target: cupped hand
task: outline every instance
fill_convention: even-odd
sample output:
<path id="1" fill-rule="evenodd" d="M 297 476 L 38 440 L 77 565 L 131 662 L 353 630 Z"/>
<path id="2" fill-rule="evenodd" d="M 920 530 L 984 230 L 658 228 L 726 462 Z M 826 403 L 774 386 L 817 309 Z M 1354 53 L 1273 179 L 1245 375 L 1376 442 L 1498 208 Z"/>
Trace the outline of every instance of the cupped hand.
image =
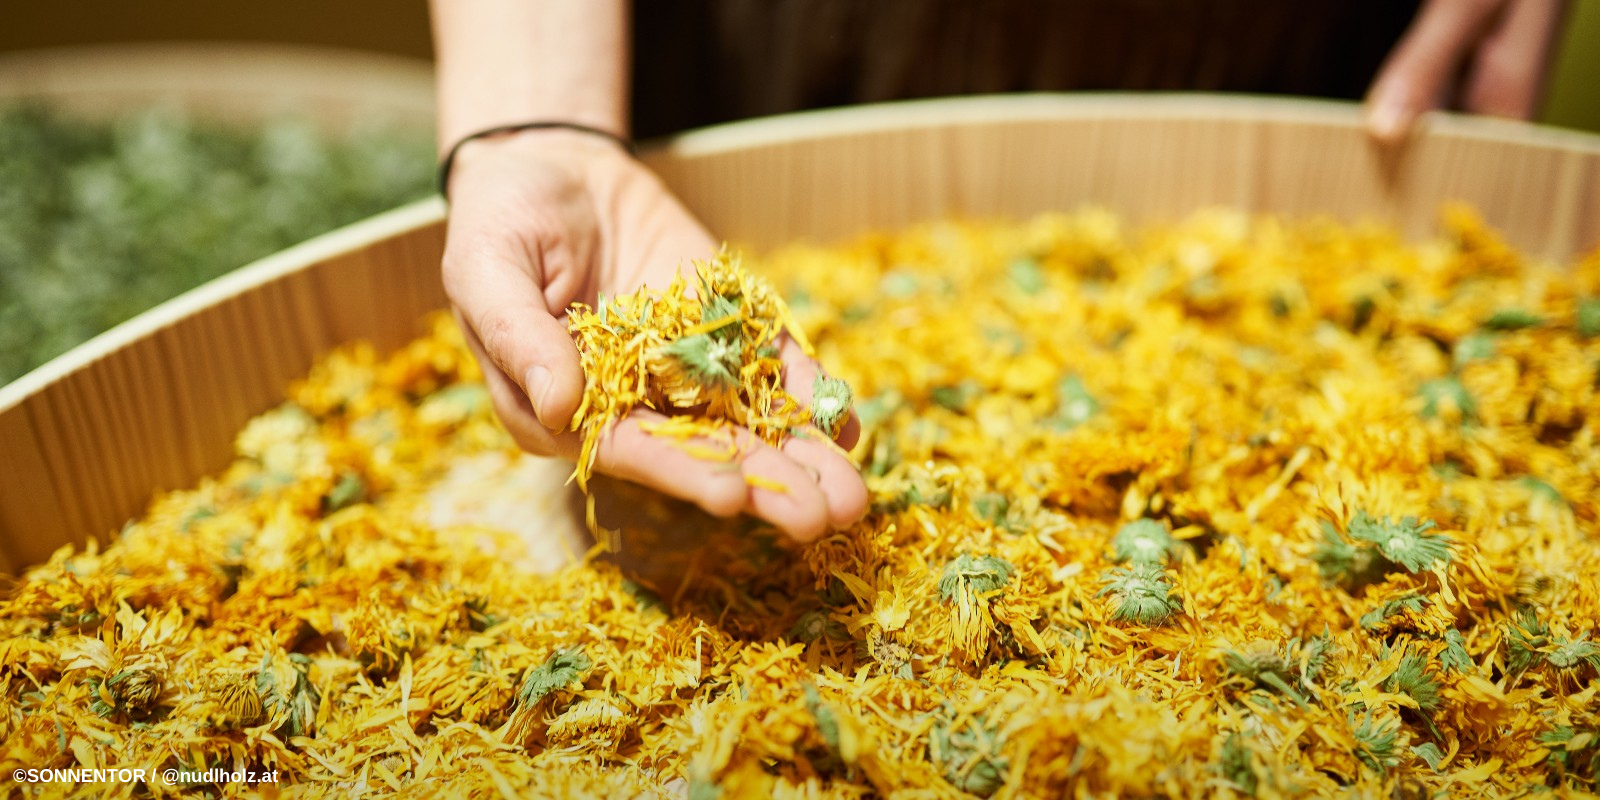
<path id="1" fill-rule="evenodd" d="M 1475 113 L 1527 120 L 1537 111 L 1556 33 L 1560 30 L 1565 0 L 1427 0 L 1400 42 L 1390 54 L 1369 91 L 1366 101 L 1367 130 L 1380 141 L 1392 144 L 1405 140 L 1421 114 L 1433 108 L 1451 107 Z"/>
<path id="2" fill-rule="evenodd" d="M 642 286 L 664 289 L 680 269 L 692 272 L 691 259 L 712 257 L 718 247 L 713 239 L 652 173 L 613 144 L 591 135 L 564 131 L 539 131 L 475 141 L 462 148 L 452 169 L 447 240 L 442 269 L 445 288 L 485 374 L 497 413 L 519 446 L 533 453 L 575 458 L 582 440 L 569 426 L 585 389 L 578 354 L 566 326 L 565 311 L 574 302 L 596 303 L 598 296 L 628 293 Z M 868 499 L 860 473 L 838 449 L 820 438 L 793 437 L 774 448 L 744 430 L 738 470 L 690 456 L 674 442 L 644 433 L 639 424 L 663 418 L 660 412 L 640 408 L 613 427 L 598 445 L 595 469 L 692 501 L 720 517 L 747 512 L 767 520 L 797 540 L 808 541 L 862 516 Z M 782 347 L 786 388 L 806 404 L 819 367 L 791 341 Z M 840 445 L 852 447 L 860 426 L 853 418 L 840 435 Z M 769 481 L 786 487 L 784 491 L 765 488 Z"/>

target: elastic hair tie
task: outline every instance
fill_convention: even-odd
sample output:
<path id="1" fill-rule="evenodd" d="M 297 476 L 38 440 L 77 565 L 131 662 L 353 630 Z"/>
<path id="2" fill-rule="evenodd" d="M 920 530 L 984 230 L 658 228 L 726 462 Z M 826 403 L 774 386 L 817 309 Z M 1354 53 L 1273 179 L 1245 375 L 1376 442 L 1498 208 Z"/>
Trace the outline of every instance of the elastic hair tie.
<path id="1" fill-rule="evenodd" d="M 630 155 L 636 155 L 636 148 L 633 142 L 627 138 L 610 131 L 574 122 L 542 120 L 537 121 L 496 126 L 474 132 L 459 139 L 449 150 L 440 163 L 438 174 L 438 186 L 440 194 L 448 201 L 448 183 L 456 156 L 463 145 L 475 140 L 530 130 L 553 129 L 563 129 L 597 136 L 615 143 Z"/>

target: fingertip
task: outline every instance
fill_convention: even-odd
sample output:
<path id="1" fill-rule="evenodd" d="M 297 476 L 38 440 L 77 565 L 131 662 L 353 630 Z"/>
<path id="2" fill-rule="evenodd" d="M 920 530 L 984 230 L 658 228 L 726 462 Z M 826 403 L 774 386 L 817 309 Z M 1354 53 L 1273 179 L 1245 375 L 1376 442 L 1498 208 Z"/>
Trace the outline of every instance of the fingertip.
<path id="1" fill-rule="evenodd" d="M 532 357 L 533 362 L 525 372 L 523 387 L 540 423 L 553 432 L 567 429 L 581 402 L 585 386 L 585 381 L 577 350 L 563 321 L 545 314 L 534 322 L 538 346 Z"/>
<path id="2" fill-rule="evenodd" d="M 868 510 L 870 496 L 864 481 L 858 472 L 851 472 L 848 476 L 835 479 L 823 486 L 824 494 L 828 499 L 829 523 L 835 528 L 846 528 L 861 520 Z"/>
<path id="3" fill-rule="evenodd" d="M 792 539 L 802 543 L 815 540 L 825 532 L 829 522 L 828 502 L 809 467 L 793 459 L 787 452 L 762 444 L 744 458 L 741 468 L 750 486 L 748 492 L 749 512 L 772 523 Z"/>
<path id="4" fill-rule="evenodd" d="M 859 417 L 856 412 L 852 409 L 835 440 L 838 445 L 845 450 L 853 450 L 860 440 L 862 426 Z"/>
<path id="5" fill-rule="evenodd" d="M 1369 102 L 1365 118 L 1365 125 L 1369 135 L 1383 144 L 1392 145 L 1402 142 L 1408 135 L 1417 113 L 1401 98 L 1397 98 L 1391 93 L 1381 93 Z"/>
<path id="6" fill-rule="evenodd" d="M 721 518 L 733 517 L 745 510 L 750 491 L 740 475 L 730 473 L 725 476 L 713 473 L 692 490 L 692 499 L 701 508 L 709 514 Z"/>
<path id="7" fill-rule="evenodd" d="M 864 480 L 856 467 L 826 444 L 795 438 L 785 442 L 783 452 L 795 461 L 811 470 L 816 484 L 823 497 L 827 514 L 827 524 L 837 528 L 847 527 L 864 517 L 868 506 L 869 496 Z"/>

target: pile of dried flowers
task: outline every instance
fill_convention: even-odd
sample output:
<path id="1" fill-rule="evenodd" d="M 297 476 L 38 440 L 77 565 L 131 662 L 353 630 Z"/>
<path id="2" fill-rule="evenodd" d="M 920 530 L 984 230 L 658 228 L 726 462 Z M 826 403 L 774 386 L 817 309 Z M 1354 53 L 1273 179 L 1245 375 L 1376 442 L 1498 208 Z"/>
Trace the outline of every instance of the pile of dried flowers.
<path id="1" fill-rule="evenodd" d="M 1600 774 L 1600 253 L 1568 268 L 1533 263 L 1461 208 L 1446 214 L 1447 237 L 1407 246 L 1391 230 L 1205 211 L 1174 225 L 1128 232 L 1112 214 L 1051 215 L 1024 224 L 935 224 L 833 247 L 796 246 L 762 260 L 831 372 L 849 380 L 866 431 L 857 451 L 874 496 L 871 514 L 848 530 L 800 550 L 751 522 L 685 517 L 700 539 L 651 587 L 612 561 L 591 557 L 545 577 L 518 571 L 515 537 L 482 526 L 428 524 L 427 492 L 457 459 L 509 450 L 458 336 L 448 323 L 393 357 L 342 350 L 238 436 L 239 458 L 225 475 L 160 499 L 106 548 L 62 553 L 31 571 L 0 605 L 0 766 L 255 767 L 284 771 L 291 794 L 431 793 L 520 796 L 1282 796 L 1592 791 Z M 745 420 L 761 427 L 770 330 L 750 315 L 679 303 L 701 330 L 680 329 L 626 363 L 587 366 L 632 370 L 684 335 L 712 335 L 736 315 L 745 328 L 738 359 Z M 622 525 L 623 552 L 661 563 L 653 514 Z M 643 295 L 606 312 L 638 321 Z M 105 787 L 163 795 L 166 785 Z"/>

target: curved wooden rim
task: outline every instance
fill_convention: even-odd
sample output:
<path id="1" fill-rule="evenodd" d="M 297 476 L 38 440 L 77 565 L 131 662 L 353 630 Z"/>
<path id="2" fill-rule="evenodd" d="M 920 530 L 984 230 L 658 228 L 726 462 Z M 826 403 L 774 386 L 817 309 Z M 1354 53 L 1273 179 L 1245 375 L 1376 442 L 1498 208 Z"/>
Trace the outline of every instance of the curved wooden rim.
<path id="1" fill-rule="evenodd" d="M 649 151 L 656 156 L 690 157 L 792 142 L 933 127 L 986 125 L 1005 122 L 1089 119 L 1112 117 L 1154 120 L 1227 120 L 1303 124 L 1355 130 L 1362 129 L 1361 106 L 1355 102 L 1256 95 L 1208 93 L 1039 93 L 912 100 L 805 112 L 734 122 L 685 133 L 653 144 Z M 1524 122 L 1446 112 L 1430 112 L 1422 117 L 1416 136 L 1449 136 L 1600 154 L 1600 135 Z"/>

